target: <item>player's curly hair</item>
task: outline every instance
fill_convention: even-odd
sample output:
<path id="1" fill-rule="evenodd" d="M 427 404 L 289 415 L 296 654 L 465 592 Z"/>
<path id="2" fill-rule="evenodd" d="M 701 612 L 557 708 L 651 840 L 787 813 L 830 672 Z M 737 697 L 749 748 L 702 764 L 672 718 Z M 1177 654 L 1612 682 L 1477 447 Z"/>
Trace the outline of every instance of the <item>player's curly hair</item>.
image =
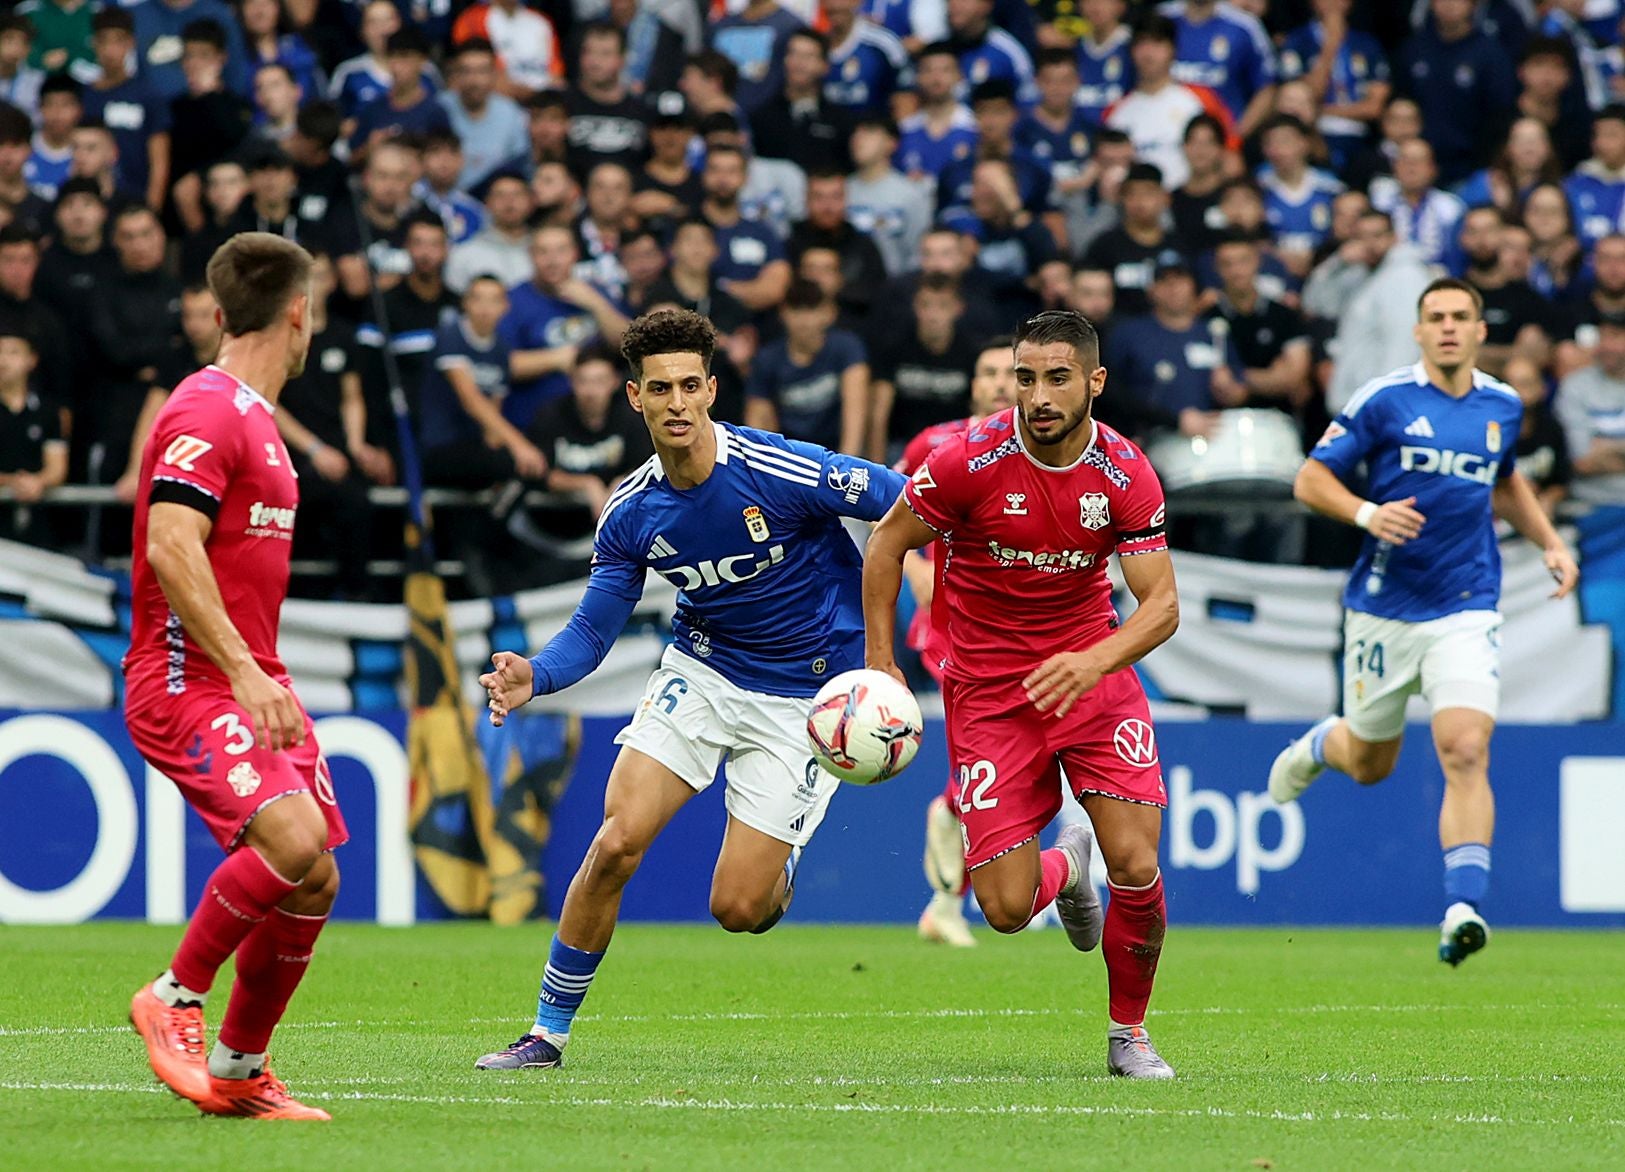
<path id="1" fill-rule="evenodd" d="M 700 356 L 705 369 L 709 373 L 717 339 L 716 328 L 706 317 L 687 309 L 667 308 L 644 314 L 630 323 L 623 334 L 621 350 L 634 378 L 642 382 L 642 362 L 652 354 L 692 353 Z"/>
<path id="2" fill-rule="evenodd" d="M 1047 310 L 1023 321 L 1015 332 L 1013 346 L 1018 347 L 1025 342 L 1040 345 L 1067 343 L 1073 347 L 1079 363 L 1086 373 L 1099 365 L 1099 338 L 1093 324 L 1080 313 L 1072 310 Z"/>

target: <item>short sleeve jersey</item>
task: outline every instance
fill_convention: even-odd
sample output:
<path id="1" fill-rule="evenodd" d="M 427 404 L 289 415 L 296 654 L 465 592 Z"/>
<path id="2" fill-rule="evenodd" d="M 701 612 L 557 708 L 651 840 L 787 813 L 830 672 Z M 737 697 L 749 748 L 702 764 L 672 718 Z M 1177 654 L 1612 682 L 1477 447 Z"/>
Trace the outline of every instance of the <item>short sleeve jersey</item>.
<path id="1" fill-rule="evenodd" d="M 170 696 L 182 695 L 200 681 L 226 687 L 226 677 L 193 640 L 169 605 L 145 554 L 150 505 L 169 501 L 194 507 L 213 519 L 204 547 L 225 608 L 259 666 L 273 678 L 287 678 L 277 651 L 278 616 L 287 592 L 290 552 L 299 495 L 296 473 L 273 419 L 274 409 L 260 394 L 225 371 L 211 365 L 183 380 L 157 416 L 143 453 L 140 470 L 143 489 L 134 509 L 131 644 L 124 666 L 130 689 L 152 695 L 159 687 Z"/>
<path id="2" fill-rule="evenodd" d="M 1415 508 L 1426 519 L 1419 537 L 1398 546 L 1366 536 L 1343 596 L 1349 610 L 1407 622 L 1424 622 L 1462 611 L 1497 608 L 1502 570 L 1492 514 L 1492 492 L 1497 483 L 1514 472 L 1523 406 L 1515 390 L 1481 372 L 1474 372 L 1474 387 L 1459 400 L 1431 383 L 1420 362 L 1364 385 L 1329 426 L 1309 455 L 1346 480 L 1363 461 L 1370 481 L 1365 495 L 1378 503 L 1415 498 Z"/>
<path id="3" fill-rule="evenodd" d="M 1099 422 L 1089 445 L 1073 465 L 1052 469 L 1026 452 L 1012 408 L 994 415 L 939 445 L 908 483 L 903 498 L 919 518 L 942 536 L 948 556 L 943 579 L 948 634 L 947 677 L 964 681 L 1018 678 L 1054 654 L 1084 649 L 1106 637 L 1118 624 L 1105 567 L 1109 555 L 1132 556 L 1166 550 L 1164 497 L 1158 477 L 1133 443 Z"/>

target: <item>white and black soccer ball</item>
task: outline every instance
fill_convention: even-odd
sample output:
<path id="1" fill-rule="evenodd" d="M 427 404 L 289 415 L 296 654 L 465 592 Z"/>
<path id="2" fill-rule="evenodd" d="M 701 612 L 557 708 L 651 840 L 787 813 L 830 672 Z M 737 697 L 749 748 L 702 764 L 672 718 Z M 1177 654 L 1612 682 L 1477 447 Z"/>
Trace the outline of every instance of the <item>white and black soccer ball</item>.
<path id="1" fill-rule="evenodd" d="M 922 737 L 923 721 L 918 703 L 909 689 L 884 672 L 860 668 L 843 673 L 828 681 L 813 700 L 807 723 L 808 739 L 814 755 L 824 770 L 843 781 L 861 785 L 879 784 L 901 772 L 914 758 Z"/>

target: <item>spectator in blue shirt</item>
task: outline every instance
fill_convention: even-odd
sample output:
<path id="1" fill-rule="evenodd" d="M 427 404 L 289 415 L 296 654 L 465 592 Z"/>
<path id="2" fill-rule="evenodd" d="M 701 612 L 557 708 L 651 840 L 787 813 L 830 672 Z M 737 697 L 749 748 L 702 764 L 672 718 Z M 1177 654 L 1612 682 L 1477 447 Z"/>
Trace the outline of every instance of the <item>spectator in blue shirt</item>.
<path id="1" fill-rule="evenodd" d="M 719 255 L 713 270 L 718 287 L 755 313 L 770 310 L 780 303 L 790 282 L 790 267 L 780 238 L 769 226 L 743 218 L 738 200 L 746 179 L 746 160 L 738 147 L 714 145 L 707 152 L 702 179 L 704 195 L 700 213 L 713 226 Z"/>
<path id="2" fill-rule="evenodd" d="M 542 452 L 515 427 L 504 411 L 509 386 L 510 348 L 498 329 L 510 302 L 499 280 L 487 275 L 473 279 L 462 297 L 462 315 L 439 327 L 424 377 L 418 412 L 418 430 L 425 482 L 434 485 L 482 488 L 519 478 L 541 480 L 548 470 Z"/>
<path id="3" fill-rule="evenodd" d="M 1224 103 L 1243 138 L 1249 136 L 1273 109 L 1276 72 L 1273 48 L 1261 22 L 1251 14 L 1217 0 L 1173 0 L 1159 7 L 1158 12 L 1173 19 L 1176 27 L 1176 53 L 1171 75 L 1181 83 L 1208 87 Z"/>
<path id="4" fill-rule="evenodd" d="M 421 79 L 431 48 L 425 36 L 415 27 L 407 26 L 392 34 L 386 44 L 386 62 L 391 75 L 391 86 L 387 92 L 363 106 L 357 115 L 355 128 L 350 138 L 352 162 L 363 161 L 368 150 L 380 140 L 404 134 L 423 135 L 433 130 L 450 128 L 450 123 L 445 110 Z"/>
<path id="5" fill-rule="evenodd" d="M 181 66 L 183 30 L 187 25 L 203 20 L 215 21 L 225 33 L 226 57 L 223 78 L 226 88 L 240 96 L 248 95 L 250 80 L 247 57 L 241 31 L 232 8 L 221 0 L 146 0 L 131 8 L 139 73 L 159 97 L 170 101 L 187 93 L 187 81 Z"/>
<path id="6" fill-rule="evenodd" d="M 279 0 L 240 0 L 241 23 L 251 74 L 262 66 L 274 64 L 284 67 L 307 100 L 312 100 L 323 92 L 326 83 L 316 54 L 303 37 L 284 27 L 284 10 Z"/>
<path id="7" fill-rule="evenodd" d="M 949 44 L 937 43 L 922 50 L 916 64 L 915 92 L 920 108 L 899 123 L 900 139 L 896 157 L 896 167 L 912 179 L 937 178 L 950 163 L 970 158 L 976 149 L 978 134 L 974 118 L 958 97 L 962 77 L 956 52 Z"/>
<path id="8" fill-rule="evenodd" d="M 790 34 L 806 26 L 800 18 L 780 6 L 777 0 L 751 0 L 738 14 L 725 16 L 710 26 L 709 45 L 733 62 L 738 71 L 737 101 L 748 116 L 783 88 L 783 62 L 786 40 Z"/>
<path id="9" fill-rule="evenodd" d="M 460 176 L 465 173 L 463 142 L 453 130 L 437 130 L 425 135 L 422 141 L 422 177 L 413 185 L 412 194 L 425 207 L 441 218 L 451 245 L 462 244 L 480 232 L 486 221 L 486 207 L 460 184 Z"/>
<path id="10" fill-rule="evenodd" d="M 1314 0 L 1315 20 L 1288 33 L 1280 53 L 1281 80 L 1306 79 L 1323 104 L 1317 127 L 1328 146 L 1334 170 L 1339 170 L 1354 157 L 1368 139 L 1370 126 L 1379 119 L 1391 92 L 1389 64 L 1382 46 L 1370 32 L 1349 28 L 1348 17 L 1353 0 Z"/>
<path id="11" fill-rule="evenodd" d="M 48 201 L 55 201 L 59 187 L 69 178 L 72 160 L 72 132 L 83 115 L 80 84 L 65 73 L 48 76 L 41 87 L 39 125 L 31 144 L 31 151 L 24 168 L 24 174 L 31 191 Z"/>
<path id="12" fill-rule="evenodd" d="M 1090 26 L 1087 34 L 1079 38 L 1076 49 L 1079 79 L 1075 102 L 1086 118 L 1097 126 L 1103 123 L 1105 110 L 1134 88 L 1134 72 L 1130 49 L 1132 34 L 1124 19 L 1126 0 L 1082 0 L 1081 9 Z"/>
<path id="13" fill-rule="evenodd" d="M 1425 140 L 1419 139 L 1402 145 L 1395 161 L 1393 178 L 1381 177 L 1373 181 L 1370 193 L 1373 207 L 1390 215 L 1396 233 L 1400 239 L 1416 246 L 1427 262 L 1441 265 L 1450 271 L 1460 271 L 1458 232 L 1466 207 L 1458 197 L 1434 186 L 1438 174 L 1433 151 Z"/>
<path id="14" fill-rule="evenodd" d="M 1331 228 L 1332 203 L 1344 185 L 1332 175 L 1308 165 L 1309 129 L 1293 116 L 1279 113 L 1266 122 L 1261 132 L 1262 146 L 1267 165 L 1259 171 L 1258 182 L 1264 194 L 1266 218 L 1279 253 L 1299 277 L 1306 276 L 1312 266 L 1314 254 Z"/>
<path id="15" fill-rule="evenodd" d="M 890 100 L 895 93 L 912 85 L 913 66 L 907 50 L 895 34 L 874 22 L 859 17 L 860 0 L 824 0 L 822 7 L 828 24 L 829 67 L 824 86 L 825 100 L 855 115 L 890 114 Z"/>
<path id="16" fill-rule="evenodd" d="M 1014 88 L 1008 81 L 994 80 L 979 84 L 972 92 L 972 108 L 978 131 L 978 144 L 974 156 L 950 162 L 939 175 L 937 199 L 938 215 L 945 216 L 968 205 L 976 165 L 982 159 L 999 159 L 1008 162 L 1024 206 L 1036 217 L 1044 217 L 1051 209 L 1051 165 L 1015 145 L 1013 135 L 1020 113 L 1015 98 Z"/>
<path id="17" fill-rule="evenodd" d="M 868 415 L 869 371 L 866 352 L 857 334 L 834 328 L 837 312 L 835 301 L 814 283 L 800 278 L 791 283 L 780 312 L 785 336 L 763 347 L 756 356 L 746 388 L 745 424 L 852 455 L 862 454 Z"/>
<path id="18" fill-rule="evenodd" d="M 569 375 L 581 346 L 600 338 L 612 346 L 618 345 L 629 319 L 603 292 L 573 275 L 579 256 L 574 230 L 564 225 L 547 225 L 536 229 L 530 246 L 536 277 L 509 290 L 509 308 L 499 327 L 500 336 L 513 352 L 511 362 L 512 389 L 502 408 L 507 419 L 522 430 L 528 428 L 542 405 L 569 392 Z"/>
<path id="19" fill-rule="evenodd" d="M 946 0 L 950 43 L 956 51 L 966 87 L 973 88 L 991 80 L 1004 80 L 1014 87 L 1018 99 L 1024 107 L 1036 101 L 1033 60 L 1026 47 L 1006 30 L 992 24 L 994 0 Z"/>
<path id="20" fill-rule="evenodd" d="M 360 38 L 366 51 L 341 63 L 334 71 L 328 90 L 328 97 L 337 104 L 346 123 L 355 119 L 362 107 L 388 93 L 392 83 L 385 55 L 387 39 L 402 26 L 401 13 L 392 0 L 365 0 L 360 16 Z M 438 77 L 432 66 L 426 64 L 422 78 L 423 85 L 432 92 L 438 88 Z"/>
<path id="21" fill-rule="evenodd" d="M 149 206 L 161 206 L 169 190 L 170 162 L 170 107 L 167 99 L 160 97 L 144 78 L 131 75 L 126 67 L 135 50 L 134 22 L 129 10 L 107 7 L 92 17 L 92 46 L 102 76 L 82 91 L 83 119 L 106 124 L 118 146 L 118 172 L 121 189 L 144 195 Z"/>
<path id="22" fill-rule="evenodd" d="M 1053 235 L 1024 206 L 1008 160 L 986 159 L 977 162 L 968 206 L 941 217 L 942 226 L 972 237 L 979 243 L 974 269 L 997 308 L 1012 319 L 1023 318 L 1043 308 L 1038 289 L 1047 283 L 1059 288 L 1069 281 L 1065 263 L 1059 258 Z"/>
<path id="23" fill-rule="evenodd" d="M 1565 189 L 1570 201 L 1582 243 L 1588 251 L 1603 237 L 1614 231 L 1625 208 L 1625 106 L 1616 103 L 1607 106 L 1599 112 L 1593 124 L 1591 157 L 1582 163 L 1565 182 Z"/>
<path id="24" fill-rule="evenodd" d="M 1458 183 L 1486 161 L 1493 136 L 1517 98 L 1512 62 L 1499 42 L 1475 26 L 1473 0 L 1431 0 L 1433 24 L 1414 33 L 1400 48 L 1394 84 L 1417 102 L 1444 184 Z"/>
<path id="25" fill-rule="evenodd" d="M 454 48 L 449 67 L 449 90 L 438 97 L 460 142 L 464 165 L 457 186 L 469 191 L 511 160 L 524 156 L 529 149 L 528 118 L 513 99 L 496 92 L 497 75 L 496 58 L 491 42 L 483 38 L 470 38 Z"/>

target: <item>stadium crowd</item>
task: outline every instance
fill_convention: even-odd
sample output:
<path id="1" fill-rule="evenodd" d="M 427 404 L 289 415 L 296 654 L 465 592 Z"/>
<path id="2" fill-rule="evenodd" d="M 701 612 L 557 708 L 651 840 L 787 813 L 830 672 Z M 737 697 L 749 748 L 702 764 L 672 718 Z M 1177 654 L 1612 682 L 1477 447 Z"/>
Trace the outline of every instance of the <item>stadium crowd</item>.
<path id="1" fill-rule="evenodd" d="M 128 501 L 144 432 L 169 386 L 212 357 L 216 331 L 203 269 L 216 246 L 242 229 L 278 231 L 317 254 L 317 334 L 306 373 L 287 390 L 277 420 L 302 479 L 300 546 L 340 556 L 340 591 L 361 598 L 376 536 L 367 488 L 397 482 L 401 461 L 390 387 L 399 386 L 430 485 L 547 488 L 579 503 L 534 516 L 513 490 L 459 534 L 470 545 L 588 532 L 613 483 L 648 456 L 648 434 L 623 401 L 617 342 L 631 316 L 670 303 L 707 314 L 722 332 L 716 416 L 892 461 L 924 426 L 965 415 L 977 346 L 1043 307 L 1072 306 L 1098 323 L 1111 382 L 1097 413 L 1164 461 L 1216 453 L 1244 410 L 1253 440 L 1304 452 L 1363 381 L 1412 361 L 1416 296 L 1438 272 L 1465 277 L 1483 293 L 1490 336 L 1483 365 L 1518 389 L 1528 407 L 1517 450 L 1543 501 L 1625 505 L 1625 5 L 1609 0 L 1245 0 L 1134 4 L 1114 0 L 653 0 L 249 0 L 25 1 L 0 20 L 0 486 L 3 535 L 48 544 L 84 540 L 62 514 L 30 506 L 60 483 L 110 484 Z M 1250 557 L 1298 559 L 1307 553 L 1278 526 L 1224 538 Z"/>

